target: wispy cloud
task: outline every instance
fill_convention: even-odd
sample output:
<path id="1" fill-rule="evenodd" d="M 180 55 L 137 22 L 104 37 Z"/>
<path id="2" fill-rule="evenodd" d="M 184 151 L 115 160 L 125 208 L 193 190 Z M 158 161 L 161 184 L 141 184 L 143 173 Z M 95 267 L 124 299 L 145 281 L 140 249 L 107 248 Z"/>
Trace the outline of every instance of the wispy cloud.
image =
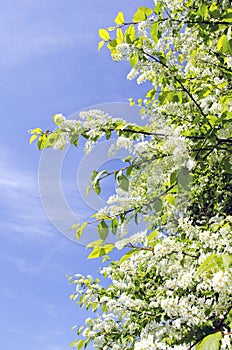
<path id="1" fill-rule="evenodd" d="M 51 237 L 54 233 L 49 225 L 49 223 L 43 211 L 39 195 L 37 180 L 37 175 L 29 173 L 28 171 L 19 169 L 14 165 L 13 156 L 6 152 L 1 151 L 0 172 L 0 190 L 1 194 L 0 209 L 0 223 L 1 233 L 9 235 L 15 234 L 16 236 L 33 238 L 34 239 L 42 237 Z"/>
<path id="2" fill-rule="evenodd" d="M 0 255 L 0 259 L 6 260 L 7 264 L 9 264 L 10 263 L 14 265 L 19 272 L 36 274 L 40 274 L 47 266 L 50 261 L 57 252 L 63 248 L 64 248 L 64 242 L 62 241 L 56 244 L 53 248 L 50 248 L 46 250 L 41 260 L 40 256 L 37 260 L 35 256 L 27 257 L 26 253 L 25 255 L 20 257 L 15 255 Z"/>
<path id="3" fill-rule="evenodd" d="M 76 20 L 80 6 L 74 5 L 72 11 L 65 9 L 68 5 L 62 1 L 31 1 L 23 0 L 14 2 L 14 7 L 6 4 L 1 8 L 0 23 L 0 43 L 1 47 L 0 58 L 0 64 L 5 65 L 10 65 L 19 63 L 30 58 L 34 55 L 42 55 L 72 47 L 77 45 L 81 42 L 88 41 L 88 37 L 83 38 L 80 34 L 81 24 L 81 18 L 85 18 L 78 16 L 79 24 Z"/>
<path id="4" fill-rule="evenodd" d="M 50 328 L 46 330 L 46 331 L 42 333 L 37 335 L 33 334 L 30 334 L 27 330 L 23 330 L 19 328 L 13 327 L 8 330 L 15 336 L 26 339 L 32 343 L 33 343 L 33 349 L 39 349 L 43 348 L 43 350 L 64 350 L 64 347 L 59 344 L 62 343 L 65 336 L 66 335 L 64 330 L 60 328 L 56 329 L 57 328 Z M 67 347 L 68 349 L 68 345 L 67 343 Z M 53 340 L 56 339 L 57 341 Z"/>

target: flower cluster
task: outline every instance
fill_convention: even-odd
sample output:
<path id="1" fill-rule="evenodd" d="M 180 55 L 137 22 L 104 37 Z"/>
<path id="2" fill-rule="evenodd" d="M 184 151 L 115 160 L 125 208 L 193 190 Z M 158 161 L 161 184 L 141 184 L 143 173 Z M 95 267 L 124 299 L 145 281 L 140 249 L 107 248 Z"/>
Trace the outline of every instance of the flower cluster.
<path id="1" fill-rule="evenodd" d="M 84 331 L 83 336 L 93 337 L 96 342 L 96 348 L 109 349 L 113 337 L 114 344 L 124 349 L 129 348 L 131 340 L 135 349 L 186 349 L 188 344 L 192 344 L 201 338 L 201 333 L 206 328 L 212 332 L 215 328 L 220 327 L 226 336 L 230 331 L 228 324 L 232 317 L 230 311 L 232 307 L 232 268 L 218 263 L 214 263 L 215 256 L 230 257 L 231 253 L 232 235 L 231 236 L 232 221 L 230 217 L 217 223 L 217 230 L 215 225 L 210 232 L 195 227 L 186 219 L 180 219 L 177 232 L 167 236 L 158 231 L 149 235 L 147 242 L 152 249 L 144 251 L 143 246 L 138 245 L 132 256 L 118 264 L 114 262 L 100 272 L 112 282 L 107 288 L 102 287 L 100 283 L 81 276 L 73 281 L 78 286 L 74 294 L 79 303 L 88 308 L 93 306 L 101 312 L 101 316 L 94 318 Z M 229 350 L 231 345 L 229 337 L 224 343 L 224 348 Z M 121 334 L 127 330 L 123 344 Z M 137 239 L 130 238 L 134 245 Z M 145 242 L 142 235 L 139 242 Z M 217 247 L 215 250 L 215 243 L 217 239 Z"/>

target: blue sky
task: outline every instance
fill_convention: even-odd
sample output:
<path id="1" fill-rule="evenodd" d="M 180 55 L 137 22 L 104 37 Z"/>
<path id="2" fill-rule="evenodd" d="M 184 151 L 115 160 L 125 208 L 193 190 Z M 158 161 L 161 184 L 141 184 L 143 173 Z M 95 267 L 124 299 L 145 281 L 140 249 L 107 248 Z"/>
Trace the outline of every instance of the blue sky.
<path id="1" fill-rule="evenodd" d="M 62 113 L 67 116 L 93 105 L 109 102 L 126 102 L 129 97 L 140 97 L 144 89 L 125 79 L 130 67 L 125 63 L 116 63 L 111 60 L 107 51 L 97 52 L 98 28 L 110 26 L 118 11 L 123 10 L 129 18 L 139 5 L 152 6 L 152 0 L 138 0 L 125 4 L 124 0 L 111 1 L 107 0 L 10 0 L 1 4 L 0 25 L 0 108 L 1 112 L 0 123 L 1 127 L 0 150 L 0 186 L 1 192 L 0 217 L 0 307 L 1 311 L 0 322 L 1 348 L 7 350 L 66 350 L 76 335 L 70 330 L 73 325 L 82 323 L 87 315 L 76 308 L 74 303 L 68 300 L 73 288 L 68 285 L 65 274 L 86 273 L 96 274 L 99 262 L 86 259 L 88 253 L 84 247 L 69 240 L 59 233 L 47 217 L 42 207 L 38 185 L 38 168 L 41 155 L 35 145 L 29 146 L 28 130 L 39 126 L 46 130 L 53 127 L 51 118 L 54 113 Z M 65 185 L 71 196 L 69 200 L 75 202 L 75 189 L 72 184 L 75 177 L 81 150 L 75 151 L 79 154 L 76 159 L 73 152 L 63 175 Z M 77 202 L 73 208 L 78 208 Z"/>

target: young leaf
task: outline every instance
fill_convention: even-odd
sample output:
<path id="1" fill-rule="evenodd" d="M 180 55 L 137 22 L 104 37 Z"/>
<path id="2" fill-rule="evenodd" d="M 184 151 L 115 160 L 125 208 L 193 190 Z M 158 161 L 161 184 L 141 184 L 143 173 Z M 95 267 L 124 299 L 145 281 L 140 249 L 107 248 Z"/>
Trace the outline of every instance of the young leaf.
<path id="1" fill-rule="evenodd" d="M 38 139 L 38 147 L 40 151 L 41 149 L 45 148 L 45 146 L 47 139 L 47 135 L 45 134 L 41 135 L 40 135 Z"/>
<path id="2" fill-rule="evenodd" d="M 227 269 L 228 271 L 232 264 L 232 255 L 222 254 L 223 255 L 211 254 L 205 260 L 199 267 L 197 273 L 197 275 L 201 275 L 202 274 L 206 271 L 213 270 L 217 271 L 220 270 L 226 271 Z"/>
<path id="3" fill-rule="evenodd" d="M 87 248 L 96 247 L 94 246 L 99 246 L 104 242 L 102 241 L 104 240 L 100 239 L 89 243 L 86 247 Z"/>
<path id="4" fill-rule="evenodd" d="M 119 12 L 116 17 L 114 21 L 115 21 L 116 24 L 121 25 L 125 23 L 124 15 L 123 12 Z"/>
<path id="5" fill-rule="evenodd" d="M 125 261 L 135 254 L 137 251 L 137 249 L 134 249 L 127 252 L 127 253 L 123 255 L 119 262 L 120 265 Z"/>
<path id="6" fill-rule="evenodd" d="M 97 258 L 104 255 L 105 253 L 104 249 L 100 246 L 95 246 L 90 254 L 88 255 L 88 259 L 92 259 Z"/>
<path id="7" fill-rule="evenodd" d="M 104 40 L 103 40 L 99 42 L 98 45 L 98 51 L 100 51 L 103 46 L 104 46 L 105 42 Z"/>
<path id="8" fill-rule="evenodd" d="M 154 11 L 150 8 L 143 7 L 139 7 L 135 14 L 134 14 L 133 18 L 133 22 L 137 23 L 138 22 L 146 20 L 148 16 L 152 14 L 153 12 Z"/>
<path id="9" fill-rule="evenodd" d="M 156 241 L 160 236 L 160 235 L 159 231 L 154 230 L 154 231 L 151 232 L 148 237 L 148 244 L 153 241 Z"/>
<path id="10" fill-rule="evenodd" d="M 82 226 L 77 227 L 76 232 L 76 239 L 78 239 L 82 236 L 84 228 L 88 225 L 88 222 L 86 222 L 81 225 Z"/>
<path id="11" fill-rule="evenodd" d="M 104 40 L 105 41 L 106 41 L 110 40 L 110 36 L 107 30 L 103 29 L 99 29 L 98 33 L 99 33 L 100 38 Z"/>
<path id="12" fill-rule="evenodd" d="M 39 135 L 35 135 L 35 134 L 31 136 L 29 142 L 31 145 L 32 143 L 38 136 Z"/>
<path id="13" fill-rule="evenodd" d="M 138 54 L 137 53 L 133 53 L 130 57 L 130 64 L 132 68 L 138 63 L 139 57 L 138 59 Z"/>
<path id="14" fill-rule="evenodd" d="M 221 51 L 223 53 L 228 54 L 232 53 L 232 44 L 231 40 L 228 41 L 227 35 L 223 34 L 218 41 L 217 46 L 218 51 Z"/>
<path id="15" fill-rule="evenodd" d="M 124 36 L 121 28 L 117 28 L 116 32 L 117 44 L 119 44 L 123 43 L 123 40 Z"/>
<path id="16" fill-rule="evenodd" d="M 37 128 L 29 130 L 29 133 L 34 134 L 36 134 L 34 133 L 41 135 L 39 134 L 43 134 L 43 132 L 41 128 Z"/>
<path id="17" fill-rule="evenodd" d="M 170 205 L 175 206 L 176 202 L 176 200 L 174 196 L 170 194 L 168 194 L 167 193 L 166 198 L 167 201 Z"/>
<path id="18" fill-rule="evenodd" d="M 136 37 L 136 31 L 134 25 L 130 25 L 127 29 L 124 34 L 125 40 L 128 44 L 133 43 L 135 41 Z"/>
<path id="19" fill-rule="evenodd" d="M 104 245 L 96 245 L 93 249 L 91 253 L 89 254 L 88 259 L 98 258 L 99 257 L 107 254 L 114 249 L 114 244 L 106 244 Z"/>
<path id="20" fill-rule="evenodd" d="M 157 43 L 159 39 L 158 36 L 158 22 L 154 22 L 151 27 L 150 32 L 151 38 L 155 41 L 153 42 Z"/>

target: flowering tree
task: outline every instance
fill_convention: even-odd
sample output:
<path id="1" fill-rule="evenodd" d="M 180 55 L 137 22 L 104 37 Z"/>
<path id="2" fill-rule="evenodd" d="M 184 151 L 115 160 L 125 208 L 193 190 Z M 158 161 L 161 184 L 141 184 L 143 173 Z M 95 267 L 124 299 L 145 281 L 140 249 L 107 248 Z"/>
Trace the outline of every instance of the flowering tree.
<path id="1" fill-rule="evenodd" d="M 113 261 L 101 270 L 102 275 L 110 281 L 106 288 L 100 280 L 87 276 L 75 275 L 70 281 L 76 288 L 71 298 L 86 309 L 92 309 L 97 317 L 87 319 L 85 324 L 76 330 L 79 338 L 71 344 L 79 349 L 93 342 L 95 349 L 160 349 L 183 349 L 212 350 L 232 348 L 232 243 L 232 159 L 232 105 L 231 101 L 232 73 L 232 11 L 229 0 L 154 0 L 153 7 L 139 7 L 130 22 L 125 20 L 123 12 L 118 13 L 113 27 L 99 30 L 100 39 L 99 50 L 106 44 L 114 61 L 128 60 L 131 66 L 127 79 L 137 79 L 138 85 L 149 80 L 151 87 L 145 97 L 137 101 L 129 100 L 132 105 L 137 102 L 141 107 L 141 117 L 147 118 L 147 126 L 141 126 L 127 122 L 121 118 L 112 118 L 101 111 L 82 112 L 79 120 L 67 120 L 61 115 L 54 115 L 54 121 L 57 127 L 53 132 L 43 132 L 40 128 L 32 130 L 31 142 L 37 138 L 40 150 L 47 147 L 62 148 L 68 143 L 77 146 L 80 136 L 86 139 L 86 150 L 90 150 L 101 137 L 116 138 L 115 147 L 128 149 L 131 155 L 125 159 L 125 166 L 113 172 L 93 170 L 90 188 L 99 195 L 104 178 L 111 176 L 118 186 L 116 193 L 109 197 L 107 206 L 96 213 L 94 219 L 98 224 L 99 240 L 88 245 L 92 249 L 89 258 L 105 256 L 114 248 L 129 248 L 119 261 Z M 127 238 L 128 224 L 143 222 L 146 228 Z M 77 238 L 81 236 L 88 222 L 75 226 Z M 115 244 L 106 242 L 110 231 L 118 238 Z"/>

